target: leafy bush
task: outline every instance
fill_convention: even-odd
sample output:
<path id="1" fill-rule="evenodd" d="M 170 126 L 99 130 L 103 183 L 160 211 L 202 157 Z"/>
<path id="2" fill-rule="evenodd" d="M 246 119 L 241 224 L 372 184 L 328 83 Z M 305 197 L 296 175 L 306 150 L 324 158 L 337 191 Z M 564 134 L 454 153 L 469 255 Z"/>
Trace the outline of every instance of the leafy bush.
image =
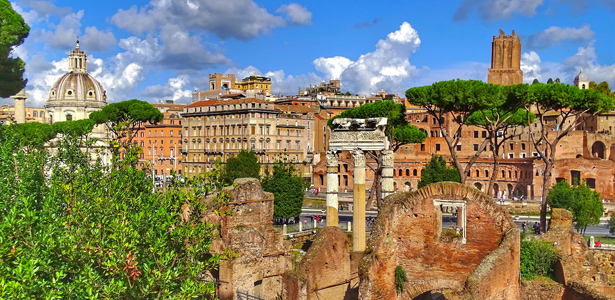
<path id="1" fill-rule="evenodd" d="M 444 242 L 451 242 L 461 238 L 462 236 L 462 234 L 456 232 L 454 229 L 449 228 L 445 230 L 443 230 L 441 236 L 441 240 Z"/>
<path id="2" fill-rule="evenodd" d="M 596 225 L 600 223 L 600 218 L 603 214 L 603 207 L 599 192 L 590 189 L 587 185 L 583 184 L 570 186 L 566 181 L 560 181 L 550 189 L 547 201 L 552 208 L 563 208 L 568 210 L 572 213 L 574 226 L 577 231 L 583 234 L 588 225 Z"/>
<path id="3" fill-rule="evenodd" d="M 552 265 L 556 262 L 557 256 L 551 244 L 547 242 L 543 242 L 535 239 L 528 241 L 522 240 L 520 247 L 520 267 L 521 277 L 526 280 L 530 280 L 538 276 L 552 277 L 553 273 Z"/>
<path id="4" fill-rule="evenodd" d="M 429 163 L 427 163 L 421 172 L 421 179 L 418 184 L 418 189 L 428 185 L 432 183 L 448 181 L 455 182 L 459 182 L 461 181 L 459 173 L 457 169 L 453 166 L 449 167 L 446 161 L 442 156 L 438 155 L 433 155 Z"/>
<path id="5" fill-rule="evenodd" d="M 217 267 L 220 257 L 210 253 L 212 226 L 202 221 L 204 209 L 201 199 L 215 186 L 198 180 L 193 181 L 197 187 L 177 189 L 171 187 L 164 192 L 153 192 L 149 171 L 135 168 L 126 162 L 135 160 L 127 156 L 138 154 L 139 148 L 127 153 L 126 161 L 120 160 L 110 168 L 99 161 L 92 163 L 89 156 L 81 152 L 83 145 L 74 137 L 67 135 L 57 143 L 53 155 L 40 146 L 36 151 L 23 151 L 25 146 L 15 125 L 3 129 L 0 138 L 0 299 L 160 299 L 214 298 L 215 287 L 209 272 Z"/>
<path id="6" fill-rule="evenodd" d="M 404 283 L 408 281 L 405 271 L 401 266 L 397 266 L 395 269 L 395 276 L 396 290 L 398 294 L 402 293 L 404 288 Z"/>
<path id="7" fill-rule="evenodd" d="M 263 190 L 274 194 L 274 218 L 288 219 L 297 217 L 301 214 L 304 197 L 304 191 L 307 186 L 307 182 L 297 174 L 297 171 L 291 163 L 285 162 L 277 162 L 273 167 L 273 174 L 267 174 L 262 180 Z"/>

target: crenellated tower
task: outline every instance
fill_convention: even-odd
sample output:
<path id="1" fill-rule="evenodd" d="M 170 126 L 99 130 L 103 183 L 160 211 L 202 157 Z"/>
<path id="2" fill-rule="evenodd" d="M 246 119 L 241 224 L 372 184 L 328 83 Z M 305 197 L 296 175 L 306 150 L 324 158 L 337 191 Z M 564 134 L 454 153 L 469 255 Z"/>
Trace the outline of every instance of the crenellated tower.
<path id="1" fill-rule="evenodd" d="M 519 37 L 513 30 L 511 35 L 505 35 L 503 31 L 500 28 L 499 36 L 493 36 L 492 48 L 491 67 L 488 72 L 488 82 L 490 83 L 502 85 L 508 85 L 519 84 L 523 82 L 523 73 L 520 68 L 521 50 L 521 45 Z"/>

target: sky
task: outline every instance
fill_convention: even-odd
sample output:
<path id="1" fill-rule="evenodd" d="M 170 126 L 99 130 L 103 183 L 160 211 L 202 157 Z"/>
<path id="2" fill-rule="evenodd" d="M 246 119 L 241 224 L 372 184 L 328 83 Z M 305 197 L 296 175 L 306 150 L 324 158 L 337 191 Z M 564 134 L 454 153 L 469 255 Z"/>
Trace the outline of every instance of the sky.
<path id="1" fill-rule="evenodd" d="M 105 86 L 110 102 L 137 99 L 155 102 L 166 98 L 189 104 L 193 89 L 207 90 L 208 73 L 234 73 L 239 78 L 258 73 L 272 78 L 272 93 L 293 96 L 301 89 L 332 79 L 340 79 L 343 90 L 368 96 L 381 90 L 402 95 L 408 88 L 456 78 L 486 80 L 491 56 L 491 42 L 501 29 L 508 35 L 514 30 L 521 38 L 524 81 L 529 83 L 534 79 L 544 82 L 551 78 L 570 84 L 581 68 L 594 82 L 606 81 L 615 88 L 615 0 L 476 0 L 388 1 L 338 0 L 334 1 L 172 0 L 87 1 L 81 0 L 18 0 L 10 3 L 32 28 L 25 43 L 12 52 L 26 61 L 28 106 L 43 107 L 52 84 L 68 70 L 67 56 L 79 37 L 81 48 L 88 53 L 88 71 Z M 13 102 L 4 98 L 1 104 Z"/>

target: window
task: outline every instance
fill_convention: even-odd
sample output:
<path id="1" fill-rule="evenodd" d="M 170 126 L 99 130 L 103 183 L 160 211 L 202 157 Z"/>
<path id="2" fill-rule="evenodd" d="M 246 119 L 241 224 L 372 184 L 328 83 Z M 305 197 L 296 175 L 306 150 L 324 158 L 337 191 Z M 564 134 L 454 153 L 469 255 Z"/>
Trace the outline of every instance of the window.
<path id="1" fill-rule="evenodd" d="M 479 145 L 477 144 L 473 144 L 473 147 L 474 151 L 478 151 L 479 149 Z"/>
<path id="2" fill-rule="evenodd" d="M 399 169 L 398 172 L 398 176 L 402 176 L 402 169 Z"/>
<path id="3" fill-rule="evenodd" d="M 406 169 L 405 174 L 406 172 L 406 176 L 410 176 L 410 170 L 408 169 Z"/>
<path id="4" fill-rule="evenodd" d="M 142 137 L 144 137 L 144 132 L 141 132 L 140 135 Z"/>
<path id="5" fill-rule="evenodd" d="M 154 130 L 154 136 L 157 136 L 157 130 Z M 194 135 L 196 135 L 196 131 L 195 129 Z"/>
<path id="6" fill-rule="evenodd" d="M 526 144 L 524 143 L 521 144 L 521 149 L 524 150 L 526 150 Z"/>
<path id="7" fill-rule="evenodd" d="M 66 120 L 68 121 L 72 121 L 72 115 L 68 114 L 66 114 Z"/>
<path id="8" fill-rule="evenodd" d="M 487 136 L 487 131 L 482 131 L 482 138 L 486 138 Z"/>
<path id="9" fill-rule="evenodd" d="M 421 144 L 420 149 L 422 150 L 420 151 L 425 151 L 425 147 L 426 149 L 425 144 Z"/>
<path id="10" fill-rule="evenodd" d="M 440 145 L 438 142 L 436 145 L 436 151 L 440 151 Z"/>
<path id="11" fill-rule="evenodd" d="M 461 145 L 458 144 L 456 147 L 456 151 L 461 151 Z"/>
<path id="12" fill-rule="evenodd" d="M 413 169 L 413 176 L 417 176 L 417 169 Z"/>
<path id="13" fill-rule="evenodd" d="M 173 130 L 170 131 L 170 136 L 173 137 Z"/>
<path id="14" fill-rule="evenodd" d="M 37 111 L 33 111 L 33 117 L 38 117 L 38 112 Z"/>
<path id="15" fill-rule="evenodd" d="M 475 172 L 476 177 L 480 177 L 480 172 L 481 171 L 477 170 Z"/>
<path id="16" fill-rule="evenodd" d="M 511 151 L 515 150 L 514 149 L 514 144 L 511 143 L 509 146 Z"/>
<path id="17" fill-rule="evenodd" d="M 510 159 L 514 158 L 514 153 L 509 153 L 508 156 L 509 160 Z"/>
<path id="18" fill-rule="evenodd" d="M 505 178 L 505 172 L 503 169 L 501 172 L 501 178 Z"/>
<path id="19" fill-rule="evenodd" d="M 485 177 L 489 177 L 489 172 L 490 171 L 486 170 L 483 172 L 485 173 Z"/>
<path id="20" fill-rule="evenodd" d="M 474 131 L 474 138 L 478 138 L 479 136 L 479 132 L 478 131 Z"/>

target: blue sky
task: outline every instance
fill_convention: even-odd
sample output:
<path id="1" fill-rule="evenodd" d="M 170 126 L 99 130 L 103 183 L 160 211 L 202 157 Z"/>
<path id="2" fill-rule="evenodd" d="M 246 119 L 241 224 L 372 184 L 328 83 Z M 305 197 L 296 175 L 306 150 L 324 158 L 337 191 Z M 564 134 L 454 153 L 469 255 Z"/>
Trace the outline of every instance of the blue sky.
<path id="1" fill-rule="evenodd" d="M 59 1 L 19 0 L 11 3 L 32 28 L 26 43 L 13 52 L 25 60 L 28 82 L 29 106 L 43 106 L 51 85 L 67 70 L 66 55 L 75 43 L 76 35 L 80 36 L 81 47 L 88 52 L 88 70 L 104 85 L 112 102 L 135 98 L 152 102 L 162 99 L 173 99 L 186 103 L 193 89 L 207 89 L 208 73 L 231 72 L 241 77 L 256 72 L 272 77 L 274 93 L 296 94 L 298 89 L 334 78 L 341 78 L 343 90 L 368 95 L 382 89 L 402 95 L 407 88 L 455 78 L 486 80 L 490 59 L 492 36 L 498 34 L 500 27 L 508 35 L 514 29 L 522 41 L 522 67 L 528 82 L 536 78 L 544 82 L 551 77 L 570 83 L 581 67 L 592 80 L 615 83 L 615 41 L 612 37 L 615 26 L 615 0 L 514 0 L 402 1 L 287 1 L 219 0 Z"/>

